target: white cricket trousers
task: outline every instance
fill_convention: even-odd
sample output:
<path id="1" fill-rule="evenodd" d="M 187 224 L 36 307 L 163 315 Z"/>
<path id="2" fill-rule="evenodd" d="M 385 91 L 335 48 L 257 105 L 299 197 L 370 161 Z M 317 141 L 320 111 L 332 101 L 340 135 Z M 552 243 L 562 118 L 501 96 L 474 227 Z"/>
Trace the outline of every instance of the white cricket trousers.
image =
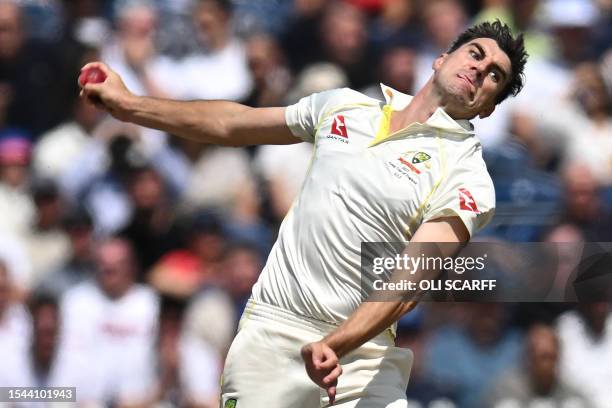
<path id="1" fill-rule="evenodd" d="M 300 353 L 301 346 L 319 340 L 336 327 L 332 324 L 303 317 L 277 307 L 250 300 L 242 316 L 238 333 L 231 346 L 226 360 L 222 382 L 221 408 L 320 408 L 329 406 L 329 400 L 325 391 L 312 382 L 307 374 Z M 395 347 L 391 334 L 388 330 L 347 355 L 340 360 L 343 372 L 338 381 L 336 400 L 333 406 L 341 408 L 407 408 L 406 392 L 413 355 L 409 349 Z"/>

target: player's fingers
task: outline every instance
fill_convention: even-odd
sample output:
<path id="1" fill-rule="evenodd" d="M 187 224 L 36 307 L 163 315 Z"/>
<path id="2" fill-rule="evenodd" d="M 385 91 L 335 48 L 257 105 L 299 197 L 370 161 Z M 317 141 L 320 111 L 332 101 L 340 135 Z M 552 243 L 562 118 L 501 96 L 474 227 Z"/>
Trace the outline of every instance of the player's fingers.
<path id="1" fill-rule="evenodd" d="M 82 89 L 83 90 L 87 93 L 98 92 L 103 88 L 103 82 L 101 83 L 88 83 L 83 86 Z"/>
<path id="2" fill-rule="evenodd" d="M 81 69 L 81 71 L 92 68 L 97 68 L 104 72 L 104 73 L 108 75 L 112 72 L 108 66 L 101 62 L 97 61 L 95 62 L 91 62 L 84 65 Z"/>
<path id="3" fill-rule="evenodd" d="M 340 365 L 337 365 L 323 380 L 324 384 L 328 385 L 332 384 L 337 381 L 337 380 L 342 373 L 342 369 Z"/>
<path id="4" fill-rule="evenodd" d="M 324 356 L 322 351 L 321 348 L 317 347 L 313 347 L 312 349 L 311 360 L 316 369 L 320 369 L 322 366 L 322 364 Z"/>
<path id="5" fill-rule="evenodd" d="M 331 369 L 337 365 L 338 365 L 338 359 L 335 353 L 331 348 L 327 347 L 326 347 L 322 349 L 323 357 L 323 361 L 321 365 L 321 368 Z"/>
<path id="6" fill-rule="evenodd" d="M 328 397 L 329 397 L 330 405 L 332 405 L 335 403 L 335 399 L 337 390 L 336 385 L 333 385 L 326 389 L 327 393 Z"/>

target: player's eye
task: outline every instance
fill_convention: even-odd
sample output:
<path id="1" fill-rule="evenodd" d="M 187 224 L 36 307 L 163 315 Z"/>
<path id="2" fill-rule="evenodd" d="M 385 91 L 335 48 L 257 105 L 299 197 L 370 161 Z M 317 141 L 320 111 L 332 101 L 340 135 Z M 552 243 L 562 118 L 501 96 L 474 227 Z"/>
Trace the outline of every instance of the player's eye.
<path id="1" fill-rule="evenodd" d="M 499 82 L 499 75 L 496 71 L 492 71 L 488 74 L 495 83 Z"/>
<path id="2" fill-rule="evenodd" d="M 479 58 L 478 52 L 477 54 L 476 52 L 472 50 L 471 52 L 470 50 L 470 56 L 471 54 L 472 58 L 476 59 L 480 59 Z"/>

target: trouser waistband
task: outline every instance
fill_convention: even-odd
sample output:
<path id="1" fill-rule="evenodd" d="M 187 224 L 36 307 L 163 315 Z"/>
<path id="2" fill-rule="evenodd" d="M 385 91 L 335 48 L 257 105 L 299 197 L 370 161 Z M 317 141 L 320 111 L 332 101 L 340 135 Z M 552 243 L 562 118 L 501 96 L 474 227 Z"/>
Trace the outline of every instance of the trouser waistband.
<path id="1" fill-rule="evenodd" d="M 280 307 L 251 299 L 247 303 L 241 321 L 241 327 L 244 320 L 265 321 L 273 321 L 282 323 L 295 328 L 308 331 L 315 334 L 325 335 L 336 329 L 338 325 L 313 318 L 300 315 Z M 386 330 L 369 341 L 382 346 L 394 346 L 394 336 L 390 328 Z"/>

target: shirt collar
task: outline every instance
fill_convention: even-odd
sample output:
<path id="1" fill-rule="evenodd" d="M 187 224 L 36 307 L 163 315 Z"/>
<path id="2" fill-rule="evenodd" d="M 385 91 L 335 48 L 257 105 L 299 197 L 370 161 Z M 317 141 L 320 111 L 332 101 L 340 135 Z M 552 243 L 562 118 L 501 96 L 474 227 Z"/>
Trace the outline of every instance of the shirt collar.
<path id="1" fill-rule="evenodd" d="M 457 133 L 472 134 L 474 133 L 474 128 L 470 121 L 464 119 L 456 120 L 450 117 L 440 106 L 428 119 L 424 124 L 431 127 Z M 387 104 L 391 106 L 394 111 L 398 111 L 404 109 L 410 102 L 413 98 L 413 96 L 403 93 L 381 83 L 381 89 Z"/>

